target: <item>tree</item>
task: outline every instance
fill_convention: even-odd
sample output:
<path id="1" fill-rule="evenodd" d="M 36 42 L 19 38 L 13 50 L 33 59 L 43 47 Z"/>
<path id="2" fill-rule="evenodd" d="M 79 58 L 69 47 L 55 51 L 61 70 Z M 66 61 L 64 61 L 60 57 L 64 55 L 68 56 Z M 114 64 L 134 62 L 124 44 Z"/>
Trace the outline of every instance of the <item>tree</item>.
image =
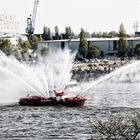
<path id="1" fill-rule="evenodd" d="M 37 49 L 37 45 L 39 41 L 39 38 L 37 36 L 33 36 L 31 40 L 30 39 L 31 47 L 31 48 L 33 51 L 34 53 Z"/>
<path id="2" fill-rule="evenodd" d="M 59 30 L 58 26 L 55 26 L 55 35 L 53 36 L 53 40 L 57 40 L 61 39 L 60 35 L 59 34 Z"/>
<path id="3" fill-rule="evenodd" d="M 86 31 L 85 34 L 86 38 L 91 38 L 91 34 L 90 33 Z"/>
<path id="4" fill-rule="evenodd" d="M 43 32 L 42 37 L 44 40 L 51 40 L 51 35 L 50 28 L 44 26 L 43 28 Z"/>
<path id="5" fill-rule="evenodd" d="M 134 53 L 137 57 L 139 60 L 140 56 L 140 44 L 137 44 L 135 48 L 134 49 Z"/>
<path id="6" fill-rule="evenodd" d="M 88 48 L 88 44 L 85 33 L 84 29 L 81 28 L 80 36 L 80 40 L 78 52 L 82 57 L 86 58 Z"/>
<path id="7" fill-rule="evenodd" d="M 21 39 L 19 39 L 19 48 L 21 48 L 22 59 L 23 58 L 26 62 L 28 60 L 29 54 L 29 50 L 31 47 L 31 45 L 29 41 L 28 40 L 24 41 Z"/>
<path id="8" fill-rule="evenodd" d="M 72 32 L 74 31 L 72 31 L 70 26 L 69 26 L 65 28 L 65 33 L 63 35 L 63 39 L 71 39 L 75 37 L 74 33 Z"/>
<path id="9" fill-rule="evenodd" d="M 120 35 L 118 33 L 114 31 L 110 31 L 109 33 L 107 32 L 97 32 L 99 33 L 94 32 L 92 33 L 92 37 L 101 37 L 105 38 L 118 37 Z"/>
<path id="10" fill-rule="evenodd" d="M 59 30 L 58 26 L 55 26 L 55 36 L 59 36 Z"/>
<path id="11" fill-rule="evenodd" d="M 3 39 L 1 45 L 1 50 L 5 53 L 7 54 L 5 55 L 11 55 L 13 53 L 13 49 L 14 49 L 10 40 L 8 39 Z"/>
<path id="12" fill-rule="evenodd" d="M 19 39 L 19 46 L 21 49 L 23 53 L 27 53 L 29 49 L 30 47 L 31 49 L 31 45 L 29 41 L 27 40 L 25 41 L 21 39 Z"/>
<path id="13" fill-rule="evenodd" d="M 93 32 L 92 35 L 92 37 L 97 37 L 97 33 L 95 32 Z"/>
<path id="14" fill-rule="evenodd" d="M 58 26 L 55 26 L 54 31 L 55 29 L 55 37 L 56 41 L 58 39 L 60 39 L 59 36 L 59 30 Z"/>
<path id="15" fill-rule="evenodd" d="M 120 57 L 124 58 L 127 51 L 128 45 L 128 43 L 125 29 L 124 28 L 123 24 L 122 22 L 119 28 L 119 35 L 118 48 L 118 53 Z"/>
<path id="16" fill-rule="evenodd" d="M 119 35 L 119 33 L 115 31 L 111 31 L 107 34 L 111 37 L 118 37 Z"/>
<path id="17" fill-rule="evenodd" d="M 91 125 L 92 123 L 92 128 L 94 133 L 91 140 L 124 140 L 139 140 L 140 138 L 140 114 L 138 113 L 134 113 L 133 115 L 129 115 L 129 117 L 126 113 L 124 117 L 120 116 L 113 115 L 113 114 L 108 117 L 107 119 L 101 120 L 100 120 L 96 118 L 90 121 Z"/>
<path id="18" fill-rule="evenodd" d="M 18 48 L 14 48 L 13 52 L 13 56 L 14 55 L 16 59 L 21 60 L 22 56 L 21 55 L 21 50 Z"/>
<path id="19" fill-rule="evenodd" d="M 103 32 L 102 37 L 104 38 L 108 38 L 109 36 L 110 35 L 106 32 Z"/>
<path id="20" fill-rule="evenodd" d="M 44 46 L 41 50 L 41 54 L 42 56 L 46 56 L 48 54 L 49 50 L 49 48 L 47 44 L 46 46 Z"/>
<path id="21" fill-rule="evenodd" d="M 95 46 L 93 45 L 89 45 L 87 54 L 87 58 L 90 59 L 95 58 L 99 56 L 101 51 Z"/>

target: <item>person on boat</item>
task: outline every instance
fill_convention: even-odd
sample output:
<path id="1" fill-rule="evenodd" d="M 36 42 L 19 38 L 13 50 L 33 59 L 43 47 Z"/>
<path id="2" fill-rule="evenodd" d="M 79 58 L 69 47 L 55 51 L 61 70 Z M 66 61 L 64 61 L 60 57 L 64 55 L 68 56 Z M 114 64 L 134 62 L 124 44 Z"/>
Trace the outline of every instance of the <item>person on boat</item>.
<path id="1" fill-rule="evenodd" d="M 55 96 L 57 102 L 58 101 L 64 101 L 66 97 L 67 98 L 68 98 L 68 94 L 67 93 L 63 91 L 59 92 L 54 91 L 55 93 L 56 98 Z"/>
<path id="2" fill-rule="evenodd" d="M 67 93 L 63 91 L 62 93 L 61 100 L 64 101 L 65 101 L 66 98 L 68 98 L 68 93 Z"/>
<path id="3" fill-rule="evenodd" d="M 61 99 L 62 98 L 58 95 L 61 94 L 55 91 L 57 90 L 54 90 L 55 97 L 56 101 L 60 101 Z"/>

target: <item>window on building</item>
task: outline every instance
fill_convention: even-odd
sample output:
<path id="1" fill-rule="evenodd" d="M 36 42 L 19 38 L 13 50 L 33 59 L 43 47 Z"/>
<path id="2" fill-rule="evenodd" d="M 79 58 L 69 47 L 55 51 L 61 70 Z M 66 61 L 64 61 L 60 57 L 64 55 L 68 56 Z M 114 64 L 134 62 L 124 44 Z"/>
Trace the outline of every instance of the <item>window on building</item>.
<path id="1" fill-rule="evenodd" d="M 65 42 L 61 42 L 61 49 L 64 49 L 65 47 Z"/>
<path id="2" fill-rule="evenodd" d="M 117 43 L 118 45 L 117 41 L 113 41 L 113 51 L 116 51 L 117 49 Z"/>

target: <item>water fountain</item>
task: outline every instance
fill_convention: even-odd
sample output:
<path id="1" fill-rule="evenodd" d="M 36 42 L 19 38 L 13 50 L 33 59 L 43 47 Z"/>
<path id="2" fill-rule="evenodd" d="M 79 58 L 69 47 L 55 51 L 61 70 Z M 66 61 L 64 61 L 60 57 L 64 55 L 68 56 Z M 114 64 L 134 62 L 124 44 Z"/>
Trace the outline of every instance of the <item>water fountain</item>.
<path id="1" fill-rule="evenodd" d="M 73 65 L 72 60 L 74 59 L 75 53 L 70 53 L 70 50 L 58 50 L 57 53 L 53 52 L 38 63 L 34 65 L 23 64 L 19 62 L 14 58 L 5 56 L 1 51 L 0 56 L 0 60 L 1 58 L 0 65 L 0 87 L 1 91 L 0 98 L 0 103 L 9 103 L 13 101 L 14 102 L 18 101 L 20 97 L 25 96 L 29 93 L 30 95 L 34 95 L 49 96 L 50 92 L 54 90 L 55 89 L 62 89 L 65 87 L 66 83 L 70 81 L 71 75 L 71 70 Z"/>
<path id="2" fill-rule="evenodd" d="M 131 64 L 124 66 L 120 68 L 105 76 L 99 78 L 98 80 L 89 82 L 81 85 L 83 89 L 84 92 L 86 92 L 89 99 L 92 103 L 92 104 L 96 106 L 123 107 L 139 107 L 140 105 L 140 101 L 139 103 L 140 97 L 140 61 L 136 61 Z"/>
<path id="3" fill-rule="evenodd" d="M 53 52 L 49 55 L 39 61 L 39 63 L 32 65 L 22 64 L 12 57 L 8 57 L 1 53 L 0 54 L 0 60 L 1 58 L 0 65 L 0 88 L 1 92 L 0 97 L 0 104 L 9 103 L 12 101 L 17 102 L 21 96 L 22 97 L 27 96 L 27 94 L 34 95 L 49 96 L 54 89 L 63 89 L 68 82 L 70 81 L 71 77 L 71 70 L 73 66 L 72 62 L 75 56 L 75 53 L 70 53 L 70 50 L 58 50 L 57 52 Z M 140 107 L 139 99 L 140 100 L 139 90 L 140 91 L 139 85 L 140 83 L 140 60 L 133 63 L 126 66 L 124 66 L 105 76 L 101 77 L 97 80 L 86 83 L 81 83 L 82 90 L 84 95 L 85 93 L 89 100 L 88 104 L 92 105 L 101 106 L 113 106 Z"/>

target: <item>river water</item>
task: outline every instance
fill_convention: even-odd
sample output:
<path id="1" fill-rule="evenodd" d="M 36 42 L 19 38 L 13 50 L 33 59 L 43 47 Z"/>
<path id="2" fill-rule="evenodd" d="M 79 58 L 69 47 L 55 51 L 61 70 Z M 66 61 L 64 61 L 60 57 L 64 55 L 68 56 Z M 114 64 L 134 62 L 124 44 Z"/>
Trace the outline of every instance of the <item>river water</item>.
<path id="1" fill-rule="evenodd" d="M 97 117 L 102 118 L 106 117 L 111 113 L 123 115 L 125 113 L 133 113 L 136 111 L 140 111 L 139 106 L 140 108 L 140 61 L 130 65 L 117 70 L 107 75 L 96 81 L 93 81 L 86 84 L 85 83 L 81 85 L 83 93 L 82 94 L 87 97 L 87 101 L 83 107 L 75 107 L 71 108 L 65 107 L 32 107 L 22 106 L 10 104 L 10 100 L 18 101 L 20 97 L 24 97 L 23 92 L 26 88 L 26 96 L 31 90 L 39 94 L 37 95 L 46 95 L 46 91 L 49 91 L 48 86 L 52 82 L 51 87 L 63 87 L 70 77 L 69 70 L 72 66 L 70 65 L 68 60 L 64 63 L 62 60 L 65 58 L 62 54 L 61 61 L 50 62 L 49 69 L 45 67 L 38 66 L 31 68 L 23 65 L 18 62 L 14 59 L 8 58 L 0 53 L 1 62 L 0 65 L 0 117 L 0 140 L 66 140 L 86 140 L 91 138 L 92 132 L 92 128 L 89 120 Z M 50 66 L 55 70 L 53 74 L 51 70 L 49 74 L 47 70 L 50 70 Z M 9 106 L 3 104 L 2 102 L 8 102 Z M 63 62 L 62 64 L 57 65 L 56 62 Z M 51 82 L 46 82 L 49 78 L 50 75 Z M 71 58 L 69 54 L 65 53 L 61 53 L 67 55 Z M 47 79 L 45 79 L 45 74 L 47 74 Z M 65 64 L 65 67 L 59 67 Z"/>
<path id="2" fill-rule="evenodd" d="M 0 139 L 7 140 L 7 139 L 34 140 L 63 140 L 86 140 L 91 138 L 92 132 L 92 127 L 88 120 L 98 117 L 105 117 L 112 113 L 115 114 L 133 113 L 135 111 L 140 111 L 139 108 L 140 104 L 139 99 L 140 101 L 139 89 L 137 83 L 127 83 L 117 84 L 115 83 L 111 85 L 107 83 L 102 84 L 104 85 L 100 84 L 89 91 L 85 93 L 88 99 L 83 107 L 75 107 L 71 108 L 67 107 L 31 107 L 15 105 L 7 106 L 0 106 Z"/>
<path id="3" fill-rule="evenodd" d="M 129 112 L 133 110 L 134 112 L 134 109 L 130 108 L 117 108 L 99 108 L 94 106 L 90 106 L 85 104 L 85 106 L 80 108 L 55 107 L 23 107 L 19 106 L 5 107 L 0 107 L 0 136 L 2 140 L 12 139 L 29 140 L 33 140 L 33 139 L 37 140 L 41 139 L 42 140 L 52 140 L 50 139 L 56 140 L 60 139 L 61 140 L 85 140 L 90 139 L 92 131 L 92 129 L 88 120 L 98 115 L 104 117 L 111 113 L 120 113 Z"/>

